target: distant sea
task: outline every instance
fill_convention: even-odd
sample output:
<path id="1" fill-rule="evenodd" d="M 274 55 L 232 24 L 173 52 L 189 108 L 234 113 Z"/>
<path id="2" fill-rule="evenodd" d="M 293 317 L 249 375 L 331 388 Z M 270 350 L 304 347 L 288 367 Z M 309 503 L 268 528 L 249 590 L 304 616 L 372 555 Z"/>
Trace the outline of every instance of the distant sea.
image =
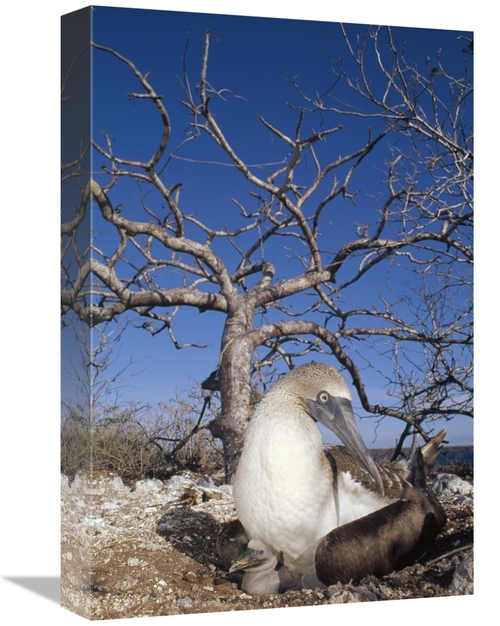
<path id="1" fill-rule="evenodd" d="M 455 465 L 458 464 L 473 467 L 474 459 L 474 453 L 473 446 L 452 446 L 448 447 L 445 447 L 436 460 L 435 469 L 437 469 L 441 466 Z M 371 452 L 376 460 L 383 460 L 391 457 L 393 450 L 391 449 L 373 449 Z M 409 449 L 404 448 L 402 453 L 409 454 Z"/>
<path id="2" fill-rule="evenodd" d="M 473 446 L 457 446 L 444 449 L 438 457 L 435 466 L 453 464 L 463 464 L 469 466 L 473 466 L 474 462 L 474 453 Z"/>

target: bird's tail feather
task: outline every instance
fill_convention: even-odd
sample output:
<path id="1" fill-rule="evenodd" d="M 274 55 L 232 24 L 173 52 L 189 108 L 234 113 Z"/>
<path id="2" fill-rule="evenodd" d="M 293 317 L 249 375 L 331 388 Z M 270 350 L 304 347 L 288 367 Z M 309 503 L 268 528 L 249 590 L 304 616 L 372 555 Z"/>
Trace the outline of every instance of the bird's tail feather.
<path id="1" fill-rule="evenodd" d="M 443 442 L 446 435 L 446 429 L 443 428 L 440 432 L 421 448 L 422 455 L 426 471 L 427 472 L 433 467 L 440 452 L 443 447 Z"/>

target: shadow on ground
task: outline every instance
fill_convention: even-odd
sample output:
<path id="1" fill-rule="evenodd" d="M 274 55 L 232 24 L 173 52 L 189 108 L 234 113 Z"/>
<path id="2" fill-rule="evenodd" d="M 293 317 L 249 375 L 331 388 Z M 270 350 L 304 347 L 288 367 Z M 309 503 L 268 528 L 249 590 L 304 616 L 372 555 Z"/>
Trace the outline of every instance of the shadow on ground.
<path id="1" fill-rule="evenodd" d="M 60 604 L 60 577 L 42 576 L 38 577 L 22 576 L 3 576 L 4 579 L 57 603 Z"/>

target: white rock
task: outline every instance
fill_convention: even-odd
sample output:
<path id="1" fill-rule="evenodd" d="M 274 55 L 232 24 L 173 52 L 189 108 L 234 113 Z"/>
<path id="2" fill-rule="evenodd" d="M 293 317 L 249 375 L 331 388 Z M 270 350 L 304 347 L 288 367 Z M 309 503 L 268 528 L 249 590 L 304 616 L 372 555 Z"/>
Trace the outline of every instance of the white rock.
<path id="1" fill-rule="evenodd" d="M 456 569 L 454 573 L 452 582 L 450 586 L 450 590 L 460 595 L 471 595 L 474 593 L 473 574 L 473 556 L 470 556 L 462 561 Z"/>
<path id="2" fill-rule="evenodd" d="M 453 474 L 444 473 L 437 476 L 432 486 L 432 491 L 436 496 L 449 497 L 469 495 L 473 494 L 473 485 Z"/>

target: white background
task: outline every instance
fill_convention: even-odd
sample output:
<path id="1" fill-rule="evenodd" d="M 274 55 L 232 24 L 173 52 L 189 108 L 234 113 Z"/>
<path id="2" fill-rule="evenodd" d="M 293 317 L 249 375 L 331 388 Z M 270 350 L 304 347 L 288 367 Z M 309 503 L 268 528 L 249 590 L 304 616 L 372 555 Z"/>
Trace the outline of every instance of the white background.
<path id="1" fill-rule="evenodd" d="M 10 625 L 37 623 L 52 625 L 82 623 L 83 619 L 59 608 L 56 589 L 59 570 L 59 161 L 60 15 L 84 7 L 85 3 L 52 0 L 48 3 L 8 3 L 2 8 L 1 61 L 1 157 L 0 236 L 1 426 L 0 450 L 2 487 L 1 492 L 0 602 L 2 623 Z M 370 620 L 370 624 L 394 623 L 400 619 L 405 625 L 459 621 L 465 625 L 483 617 L 496 599 L 492 591 L 498 565 L 497 495 L 498 447 L 497 368 L 498 266 L 496 244 L 499 208 L 494 187 L 498 180 L 498 92 L 500 59 L 497 20 L 484 3 L 457 1 L 450 3 L 422 0 L 418 3 L 360 0 L 339 3 L 311 0 L 293 5 L 275 0 L 236 3 L 223 0 L 186 0 L 135 2 L 103 2 L 108 6 L 163 9 L 469 30 L 475 30 L 476 100 L 477 186 L 476 197 L 480 226 L 476 229 L 480 262 L 476 275 L 476 330 L 483 348 L 476 351 L 477 419 L 475 432 L 476 596 L 264 611 L 259 611 L 258 621 L 268 625 L 280 620 L 327 620 L 333 622 Z M 237 616 L 233 613 L 137 619 L 134 624 L 152 624 L 168 620 L 168 625 L 231 624 Z M 258 617 L 252 612 L 238 612 L 238 623 L 244 626 Z"/>

